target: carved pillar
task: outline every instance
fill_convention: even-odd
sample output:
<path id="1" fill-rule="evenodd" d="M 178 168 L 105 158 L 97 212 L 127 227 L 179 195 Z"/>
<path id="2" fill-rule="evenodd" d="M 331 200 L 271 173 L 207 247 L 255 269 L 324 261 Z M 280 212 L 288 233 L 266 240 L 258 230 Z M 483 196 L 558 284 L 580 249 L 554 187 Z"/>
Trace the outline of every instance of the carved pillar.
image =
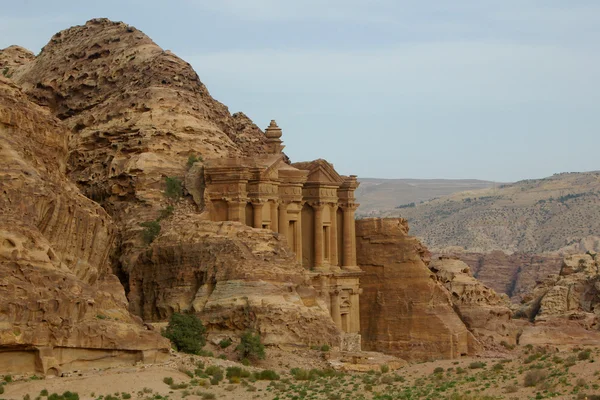
<path id="1" fill-rule="evenodd" d="M 277 232 L 279 227 L 278 224 L 278 206 L 276 201 L 274 201 L 269 203 L 270 209 L 270 216 L 271 218 L 270 227 L 272 231 Z"/>
<path id="2" fill-rule="evenodd" d="M 348 205 L 343 207 L 343 266 L 356 266 L 356 257 L 355 234 L 355 223 L 354 214 L 356 207 L 355 205 Z"/>
<path id="3" fill-rule="evenodd" d="M 312 207 L 314 211 L 314 252 L 315 258 L 314 263 L 314 268 L 324 268 L 323 248 L 324 244 L 323 225 L 323 218 L 322 213 L 324 205 L 317 203 L 313 203 Z"/>
<path id="4" fill-rule="evenodd" d="M 350 297 L 351 307 L 350 329 L 350 333 L 360 333 L 360 318 L 359 299 L 359 295 L 360 291 L 352 290 Z"/>
<path id="5" fill-rule="evenodd" d="M 279 233 L 285 235 L 283 236 L 287 236 L 288 232 L 288 225 L 289 225 L 287 213 L 287 205 L 284 201 L 279 204 L 278 211 L 279 212 L 278 219 L 278 227 L 279 225 L 278 231 Z M 288 242 L 290 247 L 293 244 Z M 288 238 L 288 241 L 291 239 L 292 238 Z"/>
<path id="6" fill-rule="evenodd" d="M 245 211 L 246 201 L 233 200 L 228 202 L 228 221 L 236 221 L 244 223 L 245 221 Z"/>
<path id="7" fill-rule="evenodd" d="M 333 290 L 330 292 L 331 300 L 331 314 L 332 318 L 338 329 L 342 330 L 341 310 L 340 305 L 340 290 Z"/>
<path id="8" fill-rule="evenodd" d="M 332 204 L 330 212 L 331 217 L 330 238 L 329 237 L 330 242 L 330 262 L 332 266 L 338 267 L 340 263 L 339 264 L 338 257 L 338 250 L 337 227 L 337 211 L 338 207 L 336 204 Z"/>
<path id="9" fill-rule="evenodd" d="M 302 226 L 302 219 L 300 214 L 299 213 L 297 219 L 295 223 L 296 229 L 295 228 L 296 242 L 296 248 L 294 249 L 296 254 L 296 258 L 298 262 L 302 263 L 302 251 L 303 247 Z"/>
<path id="10" fill-rule="evenodd" d="M 253 210 L 253 227 L 256 228 L 262 228 L 262 212 L 264 204 L 259 202 L 252 202 Z"/>

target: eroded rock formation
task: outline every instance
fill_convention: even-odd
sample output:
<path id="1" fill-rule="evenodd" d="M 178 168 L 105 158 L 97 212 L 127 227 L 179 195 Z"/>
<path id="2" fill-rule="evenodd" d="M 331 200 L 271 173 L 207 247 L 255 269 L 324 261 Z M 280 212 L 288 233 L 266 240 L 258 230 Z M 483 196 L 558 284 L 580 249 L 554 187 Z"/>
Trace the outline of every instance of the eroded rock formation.
<path id="1" fill-rule="evenodd" d="M 503 342 L 507 345 L 516 345 L 517 328 L 513 322 L 509 299 L 505 294 L 499 296 L 494 290 L 489 288 L 473 277 L 467 264 L 457 259 L 441 257 L 429 263 L 429 269 L 436 274 L 437 279 L 450 292 L 453 305 L 461 319 L 478 340 L 487 347 L 492 347 Z"/>
<path id="2" fill-rule="evenodd" d="M 551 275 L 537 286 L 531 294 L 524 299 L 525 305 L 517 312 L 521 316 L 529 318 L 534 324 L 526 328 L 520 338 L 520 344 L 550 344 L 559 345 L 592 343 L 597 344 L 600 339 L 600 282 L 599 265 L 596 255 L 584 254 L 576 254 L 565 257 L 559 274 Z"/>
<path id="3" fill-rule="evenodd" d="M 210 330 L 238 332 L 248 328 L 257 328 L 269 343 L 294 342 L 339 344 L 339 332 L 309 285 L 305 285 L 305 271 L 283 247 L 273 232 L 246 228 L 239 224 L 228 224 L 206 221 L 204 183 L 196 178 L 203 175 L 203 161 L 217 158 L 254 156 L 268 151 L 268 144 L 262 131 L 241 113 L 231 115 L 225 106 L 212 98 L 189 64 L 159 47 L 143 33 L 127 24 L 97 19 L 55 34 L 36 59 L 16 69 L 12 77 L 34 101 L 49 108 L 69 131 L 67 173 L 85 195 L 101 204 L 115 222 L 116 251 L 111 254 L 112 267 L 128 293 L 130 310 L 146 319 L 165 321 L 173 311 L 193 310 L 206 319 Z M 151 223 L 157 234 L 145 239 L 143 223 Z M 166 177 L 176 186 L 172 197 L 166 196 Z M 188 172 L 188 160 L 191 155 L 198 161 Z M 188 186 L 180 190 L 180 182 Z"/>
<path id="4" fill-rule="evenodd" d="M 81 194 L 65 177 L 68 132 L 44 109 L 30 102 L 16 85 L 0 76 L 0 241 L 0 368 L 1 372 L 58 373 L 64 370 L 85 368 L 93 360 L 95 367 L 126 361 L 155 361 L 168 353 L 169 342 L 144 326 L 141 320 L 128 312 L 125 294 L 116 277 L 111 273 L 108 258 L 115 234 L 115 227 L 109 215 L 98 205 Z"/>
<path id="5" fill-rule="evenodd" d="M 429 252 L 417 239 L 408 235 L 408 225 L 405 219 L 394 218 L 378 219 L 370 218 L 356 221 L 357 249 L 357 261 L 364 273 L 361 277 L 361 285 L 363 292 L 361 299 L 361 329 L 363 349 L 383 352 L 411 360 L 428 360 L 442 358 L 453 358 L 473 353 L 482 348 L 454 310 L 449 292 L 437 281 L 436 277 L 427 267 L 429 260 Z"/>

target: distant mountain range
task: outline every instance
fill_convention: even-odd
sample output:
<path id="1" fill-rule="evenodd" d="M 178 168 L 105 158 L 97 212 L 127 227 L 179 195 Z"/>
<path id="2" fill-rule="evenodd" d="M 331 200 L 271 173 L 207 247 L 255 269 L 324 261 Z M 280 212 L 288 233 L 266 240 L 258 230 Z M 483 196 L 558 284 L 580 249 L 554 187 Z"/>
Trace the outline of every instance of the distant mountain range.
<path id="1" fill-rule="evenodd" d="M 561 173 L 542 179 L 525 180 L 508 184 L 496 184 L 488 181 L 466 180 L 407 180 L 363 179 L 357 196 L 360 203 L 359 216 L 400 216 L 409 220 L 412 234 L 421 237 L 433 252 L 440 252 L 452 248 L 473 252 L 486 252 L 493 251 L 538 253 L 564 251 L 600 250 L 600 171 L 578 173 Z"/>

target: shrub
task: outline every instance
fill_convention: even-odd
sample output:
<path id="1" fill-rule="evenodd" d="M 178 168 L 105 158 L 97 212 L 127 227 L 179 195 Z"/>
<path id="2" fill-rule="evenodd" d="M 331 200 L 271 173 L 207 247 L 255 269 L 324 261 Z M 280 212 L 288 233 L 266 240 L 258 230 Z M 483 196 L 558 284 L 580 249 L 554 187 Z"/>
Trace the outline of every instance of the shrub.
<path id="1" fill-rule="evenodd" d="M 173 343 L 179 351 L 192 354 L 198 354 L 205 344 L 205 328 L 200 320 L 194 314 L 184 314 L 174 313 L 171 317 L 168 325 L 163 335 Z"/>
<path id="2" fill-rule="evenodd" d="M 381 365 L 380 367 L 380 371 L 383 373 L 385 373 L 389 372 L 389 366 L 387 365 Z"/>
<path id="3" fill-rule="evenodd" d="M 5 375 L 3 378 L 3 380 L 7 383 L 11 383 L 12 381 L 12 376 L 10 375 Z"/>
<path id="4" fill-rule="evenodd" d="M 281 379 L 280 378 L 280 377 L 275 371 L 271 370 L 264 370 L 262 371 L 255 376 L 259 380 L 267 380 L 272 381 Z"/>
<path id="5" fill-rule="evenodd" d="M 225 338 L 227 339 L 224 339 L 219 342 L 219 346 L 223 349 L 227 348 L 228 347 L 232 344 L 232 340 L 229 338 Z"/>
<path id="6" fill-rule="evenodd" d="M 159 221 L 154 220 L 152 221 L 147 221 L 140 224 L 140 226 L 144 227 L 142 234 L 143 241 L 147 244 L 151 244 L 155 239 L 159 235 L 161 228 Z"/>
<path id="7" fill-rule="evenodd" d="M 190 155 L 188 158 L 187 165 L 188 169 L 192 167 L 194 164 L 194 163 L 203 161 L 203 158 L 200 156 L 196 157 L 195 155 Z"/>
<path id="8" fill-rule="evenodd" d="M 476 361 L 469 364 L 468 368 L 471 369 L 478 369 L 483 368 L 487 365 L 485 363 L 480 361 Z"/>
<path id="9" fill-rule="evenodd" d="M 504 365 L 503 367 L 502 363 L 498 363 L 496 364 L 492 367 L 493 371 L 502 371 L 504 369 Z"/>
<path id="10" fill-rule="evenodd" d="M 587 350 L 582 351 L 578 353 L 578 360 L 587 360 L 589 359 L 591 354 L 591 350 L 587 349 Z"/>
<path id="11" fill-rule="evenodd" d="M 31 400 L 31 398 L 29 394 L 25 394 L 27 395 L 23 396 L 23 400 Z"/>
<path id="12" fill-rule="evenodd" d="M 326 352 L 330 350 L 330 346 L 326 344 L 325 344 L 321 346 L 320 350 L 324 352 Z"/>
<path id="13" fill-rule="evenodd" d="M 170 205 L 165 208 L 160 210 L 158 220 L 156 221 L 159 221 L 167 218 L 174 214 L 174 207 L 171 205 Z"/>
<path id="14" fill-rule="evenodd" d="M 47 389 L 43 389 L 42 391 L 41 389 L 40 396 L 48 396 L 48 392 Z"/>
<path id="15" fill-rule="evenodd" d="M 531 370 L 525 375 L 524 382 L 524 386 L 527 387 L 531 387 L 535 386 L 539 383 L 546 379 L 548 373 L 544 370 L 534 369 L 536 370 Z"/>
<path id="16" fill-rule="evenodd" d="M 462 374 L 467 372 L 466 371 L 465 369 L 461 367 L 457 367 L 456 369 L 456 373 L 458 374 Z"/>
<path id="17" fill-rule="evenodd" d="M 444 372 L 444 368 L 440 367 L 436 367 L 433 372 L 435 374 L 439 373 L 443 373 Z"/>
<path id="18" fill-rule="evenodd" d="M 172 385 L 174 382 L 173 378 L 171 377 L 165 377 L 164 379 L 163 377 L 163 382 L 168 385 Z"/>
<path id="19" fill-rule="evenodd" d="M 172 199 L 177 200 L 182 196 L 183 192 L 183 187 L 182 183 L 180 179 L 176 177 L 165 177 L 166 188 L 164 194 L 168 197 Z"/>
<path id="20" fill-rule="evenodd" d="M 3 394 L 4 392 L 4 386 L 2 385 L 0 385 L 0 394 Z"/>
<path id="21" fill-rule="evenodd" d="M 240 344 L 236 347 L 236 351 L 240 352 L 240 358 L 245 359 L 264 359 L 265 357 L 264 345 L 261 343 L 260 334 L 254 334 L 250 331 L 246 331 L 241 337 Z"/>

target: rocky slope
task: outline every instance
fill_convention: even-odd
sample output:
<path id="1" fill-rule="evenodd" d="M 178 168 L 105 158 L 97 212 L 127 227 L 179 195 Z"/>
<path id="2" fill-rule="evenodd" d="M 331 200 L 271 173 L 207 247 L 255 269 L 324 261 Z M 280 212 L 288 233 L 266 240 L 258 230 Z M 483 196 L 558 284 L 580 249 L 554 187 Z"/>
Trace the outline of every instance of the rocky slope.
<path id="1" fill-rule="evenodd" d="M 75 368 L 85 368 L 93 361 L 95 367 L 108 366 L 121 361 L 154 361 L 168 354 L 169 343 L 156 332 L 149 331 L 139 319 L 128 312 L 125 294 L 116 277 L 112 274 L 108 260 L 112 247 L 116 229 L 110 217 L 100 206 L 83 196 L 65 176 L 68 151 L 68 131 L 44 109 L 32 103 L 14 83 L 0 77 L 0 224 L 0 371 L 14 373 L 29 372 L 56 373 Z"/>
<path id="2" fill-rule="evenodd" d="M 517 331 L 511 320 L 512 314 L 506 298 L 501 297 L 469 275 L 468 266 L 460 261 L 447 259 L 437 260 L 430 264 L 430 254 L 417 238 L 408 235 L 408 225 L 406 220 L 394 218 L 380 219 L 369 218 L 357 221 L 357 261 L 364 273 L 361 277 L 362 294 L 361 299 L 361 329 L 363 349 L 385 352 L 414 361 L 459 357 L 466 354 L 474 355 L 485 349 L 497 348 L 500 343 L 515 344 Z"/>
<path id="3" fill-rule="evenodd" d="M 544 179 L 522 181 L 493 188 L 456 193 L 409 207 L 379 211 L 374 215 L 401 216 L 408 219 L 415 235 L 421 238 L 435 256 L 442 255 L 458 256 L 470 266 L 475 277 L 499 292 L 506 293 L 516 302 L 549 273 L 558 273 L 564 254 L 600 250 L 600 221 L 597 217 L 600 213 L 600 172 L 558 174 Z"/>
<path id="4" fill-rule="evenodd" d="M 434 253 L 452 246 L 457 246 L 471 252 L 485 253 L 495 250 L 510 252 L 542 253 L 569 249 L 578 251 L 599 250 L 600 241 L 597 237 L 600 230 L 600 188 L 600 172 L 558 174 L 544 179 L 527 180 L 501 186 L 497 188 L 458 193 L 417 205 L 413 208 L 390 210 L 383 213 L 387 216 L 399 215 L 408 220 L 416 236 L 421 237 Z"/>
<path id="5" fill-rule="evenodd" d="M 485 286 L 472 276 L 469 266 L 460 260 L 446 257 L 441 257 L 429 263 L 429 269 L 434 272 L 439 282 L 450 292 L 453 305 L 462 320 L 477 339 L 488 346 L 493 346 L 504 342 L 508 345 L 516 345 L 517 328 L 512 320 L 512 313 L 508 296 L 504 295 L 499 295 L 492 289 Z"/>
<path id="6" fill-rule="evenodd" d="M 600 340 L 600 271 L 596 253 L 592 254 L 578 254 L 567 256 L 564 260 L 559 275 L 553 274 L 536 286 L 533 292 L 524 299 L 526 303 L 518 310 L 518 315 L 525 317 L 534 322 L 534 326 L 525 330 L 521 336 L 521 343 L 564 345 L 573 344 L 597 344 Z"/>
<path id="7" fill-rule="evenodd" d="M 217 157 L 254 155 L 263 152 L 264 133 L 241 113 L 231 115 L 225 106 L 213 99 L 189 64 L 159 47 L 140 31 L 123 23 L 97 19 L 55 34 L 34 60 L 16 69 L 11 76 L 35 102 L 50 109 L 67 129 L 69 156 L 66 168 L 68 175 L 88 197 L 98 202 L 113 219 L 116 250 L 110 254 L 110 260 L 128 295 L 130 311 L 151 321 L 166 320 L 173 312 L 192 311 L 201 315 L 212 331 L 238 333 L 250 327 L 259 330 L 269 343 L 339 343 L 338 331 L 305 282 L 305 270 L 291 259 L 274 233 L 203 221 L 202 182 L 193 179 L 202 175 L 202 160 Z M 189 156 L 200 159 L 193 167 L 194 174 L 187 174 Z M 166 188 L 167 177 L 174 187 Z"/>
<path id="8" fill-rule="evenodd" d="M 416 204 L 459 192 L 481 189 L 491 188 L 498 184 L 494 182 L 471 179 L 458 180 L 444 179 L 391 179 L 359 178 L 360 185 L 355 193 L 360 205 L 356 214 L 362 217 L 378 217 L 382 210 L 391 210 L 397 207 L 406 208 L 412 204 Z"/>

